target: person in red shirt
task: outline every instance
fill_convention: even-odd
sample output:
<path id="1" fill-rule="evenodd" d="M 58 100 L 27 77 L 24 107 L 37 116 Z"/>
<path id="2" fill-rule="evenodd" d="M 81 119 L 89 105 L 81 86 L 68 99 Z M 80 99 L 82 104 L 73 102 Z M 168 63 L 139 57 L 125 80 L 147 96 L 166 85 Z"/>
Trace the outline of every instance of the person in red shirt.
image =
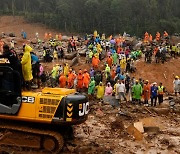
<path id="1" fill-rule="evenodd" d="M 111 56 L 110 55 L 107 59 L 107 63 L 109 67 L 111 67 L 113 62 L 113 60 Z"/>
<path id="2" fill-rule="evenodd" d="M 66 86 L 67 80 L 64 74 L 65 73 L 61 73 L 60 77 L 59 78 L 59 82 L 60 88 L 65 88 Z"/>

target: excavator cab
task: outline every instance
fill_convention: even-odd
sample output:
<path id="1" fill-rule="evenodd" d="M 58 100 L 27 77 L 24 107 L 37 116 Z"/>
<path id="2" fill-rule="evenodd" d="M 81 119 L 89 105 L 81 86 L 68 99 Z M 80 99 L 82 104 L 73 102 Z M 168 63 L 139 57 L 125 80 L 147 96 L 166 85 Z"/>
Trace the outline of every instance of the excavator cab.
<path id="1" fill-rule="evenodd" d="M 14 115 L 17 114 L 20 108 L 21 104 L 21 80 L 20 76 L 18 72 L 13 70 L 8 64 L 0 64 L 0 114 L 10 114 Z"/>

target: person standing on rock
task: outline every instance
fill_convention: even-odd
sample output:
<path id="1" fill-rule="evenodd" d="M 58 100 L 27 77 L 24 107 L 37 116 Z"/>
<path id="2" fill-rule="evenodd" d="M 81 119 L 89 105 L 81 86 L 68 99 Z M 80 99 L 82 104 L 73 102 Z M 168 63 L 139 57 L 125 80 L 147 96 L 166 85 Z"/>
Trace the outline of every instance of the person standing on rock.
<path id="1" fill-rule="evenodd" d="M 141 106 L 141 99 L 142 91 L 142 87 L 140 83 L 139 83 L 137 79 L 136 81 L 132 88 L 132 101 L 133 103 L 138 102 Z"/>

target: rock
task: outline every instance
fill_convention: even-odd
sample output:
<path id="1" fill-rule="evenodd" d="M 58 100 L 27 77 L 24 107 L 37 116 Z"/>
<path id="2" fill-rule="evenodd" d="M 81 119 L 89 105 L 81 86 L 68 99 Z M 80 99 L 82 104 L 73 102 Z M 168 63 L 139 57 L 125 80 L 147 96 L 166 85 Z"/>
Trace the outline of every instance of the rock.
<path id="1" fill-rule="evenodd" d="M 37 44 L 38 42 L 36 38 L 35 38 L 31 40 L 32 45 L 33 44 Z"/>
<path id="2" fill-rule="evenodd" d="M 143 127 L 152 127 L 157 125 L 156 120 L 156 119 L 152 117 L 147 117 L 149 118 L 144 118 L 139 120 L 141 123 L 142 121 Z"/>
<path id="3" fill-rule="evenodd" d="M 161 114 L 168 115 L 170 110 L 168 109 L 170 108 L 153 108 L 153 109 L 157 114 Z"/>
<path id="4" fill-rule="evenodd" d="M 135 124 L 134 122 L 134 127 L 142 133 L 144 133 L 143 123 L 141 122 L 136 122 Z"/>
<path id="5" fill-rule="evenodd" d="M 83 49 L 82 51 L 82 48 L 79 52 L 80 57 L 81 56 L 84 56 L 85 58 L 86 54 L 87 49 Z"/>
<path id="6" fill-rule="evenodd" d="M 73 52 L 71 53 L 65 53 L 64 58 L 70 60 L 71 60 L 77 56 L 77 52 Z"/>
<path id="7" fill-rule="evenodd" d="M 134 136 L 136 140 L 140 140 L 139 141 L 143 139 L 143 134 L 132 125 L 130 125 L 127 129 L 128 134 L 129 134 Z"/>
<path id="8" fill-rule="evenodd" d="M 78 58 L 76 57 L 74 58 L 73 58 L 70 66 L 72 67 L 73 66 L 77 64 L 78 62 Z"/>
<path id="9" fill-rule="evenodd" d="M 15 37 L 15 34 L 14 33 L 10 33 L 9 36 L 10 37 Z"/>
<path id="10" fill-rule="evenodd" d="M 144 131 L 147 132 L 159 132 L 160 130 L 160 128 L 158 127 L 144 127 Z"/>

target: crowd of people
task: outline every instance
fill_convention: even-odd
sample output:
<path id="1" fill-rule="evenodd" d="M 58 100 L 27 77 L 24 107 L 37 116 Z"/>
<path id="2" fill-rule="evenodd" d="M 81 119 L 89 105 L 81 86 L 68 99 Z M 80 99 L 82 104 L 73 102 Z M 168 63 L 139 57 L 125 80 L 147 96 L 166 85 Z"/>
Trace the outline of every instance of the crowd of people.
<path id="1" fill-rule="evenodd" d="M 161 39 L 157 34 L 156 41 L 152 41 L 152 36 L 145 32 L 145 43 L 138 50 L 134 50 L 133 45 L 125 40 L 123 36 L 121 36 L 115 39 L 111 36 L 106 40 L 104 33 L 101 38 L 95 30 L 94 35 L 89 36 L 85 36 L 85 44 L 87 48 L 86 55 L 86 63 L 91 64 L 91 70 L 83 69 L 75 70 L 67 64 L 62 65 L 58 63 L 53 67 L 52 71 L 47 74 L 40 62 L 39 58 L 29 45 L 23 45 L 23 53 L 18 55 L 13 48 L 10 48 L 7 44 L 3 45 L 3 53 L 0 58 L 8 58 L 13 69 L 19 72 L 19 73 L 22 78 L 22 84 L 24 89 L 29 90 L 32 88 L 39 88 L 42 86 L 47 86 L 65 88 L 74 88 L 79 92 L 83 92 L 87 93 L 90 99 L 96 98 L 102 102 L 104 96 L 114 96 L 119 101 L 130 101 L 135 104 L 156 106 L 157 102 L 157 98 L 160 105 L 163 101 L 163 96 L 166 90 L 162 83 L 157 84 L 156 82 L 150 84 L 148 80 L 138 79 L 138 80 L 130 76 L 130 73 L 135 72 L 136 68 L 134 62 L 144 54 L 146 62 L 152 62 L 152 55 L 154 55 L 156 63 L 159 63 L 161 59 L 163 64 L 166 60 L 166 54 L 170 53 L 171 56 L 175 57 L 179 55 L 179 50 L 178 46 L 168 44 L 170 43 L 167 35 Z M 51 38 L 48 43 L 49 47 L 43 46 L 43 52 L 44 62 L 50 62 L 54 59 L 64 59 L 64 52 L 60 40 L 58 44 L 57 41 Z M 68 52 L 76 51 L 76 41 L 72 36 L 68 42 L 67 46 Z M 174 85 L 174 89 L 176 96 L 180 91 L 180 81 L 178 76 L 175 76 Z M 103 68 L 99 65 L 103 62 Z M 50 52 L 54 56 L 50 57 Z"/>

